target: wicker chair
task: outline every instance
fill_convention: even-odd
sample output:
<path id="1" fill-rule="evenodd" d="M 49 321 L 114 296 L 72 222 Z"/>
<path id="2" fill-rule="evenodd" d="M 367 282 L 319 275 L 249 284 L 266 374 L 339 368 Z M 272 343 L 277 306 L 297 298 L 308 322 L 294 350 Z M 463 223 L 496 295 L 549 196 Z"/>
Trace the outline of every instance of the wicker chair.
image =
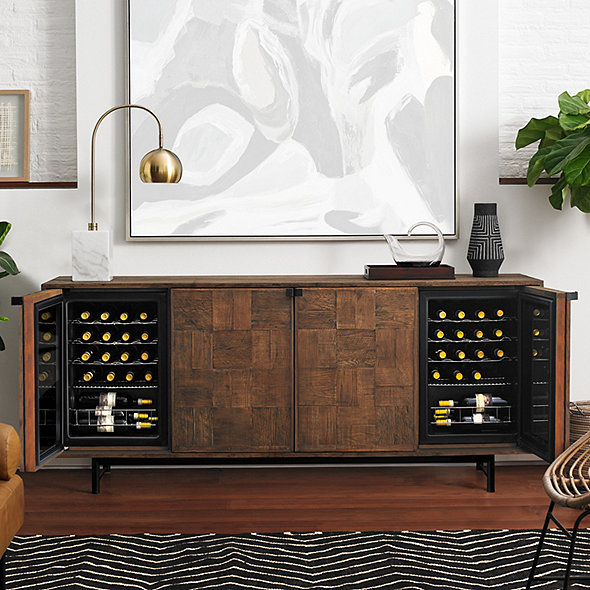
<path id="1" fill-rule="evenodd" d="M 570 581 L 575 580 L 585 580 L 590 581 L 590 577 L 572 576 L 570 574 L 578 530 L 583 519 L 590 514 L 590 432 L 587 432 L 555 459 L 547 469 L 543 477 L 543 486 L 550 499 L 550 503 L 526 588 L 531 589 L 545 538 L 550 522 L 555 523 L 558 527 L 570 540 L 568 559 L 564 576 L 552 579 L 564 580 L 563 588 L 568 590 Z M 571 531 L 567 530 L 553 514 L 553 510 L 556 505 L 583 511 L 576 520 L 574 526 Z M 539 580 L 549 580 L 547 576 L 541 576 Z"/>

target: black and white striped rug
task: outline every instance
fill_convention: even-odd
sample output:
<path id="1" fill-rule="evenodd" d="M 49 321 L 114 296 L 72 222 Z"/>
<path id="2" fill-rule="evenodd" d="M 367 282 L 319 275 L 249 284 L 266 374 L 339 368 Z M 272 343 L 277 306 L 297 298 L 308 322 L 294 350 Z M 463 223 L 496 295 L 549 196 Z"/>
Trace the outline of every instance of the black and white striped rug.
<path id="1" fill-rule="evenodd" d="M 164 589 L 287 589 L 291 590 L 310 589 L 369 590 L 373 589 L 420 590 L 436 589 L 463 590 L 496 589 L 501 590 L 524 589 L 539 531 L 433 531 L 427 532 L 351 533 L 306 533 L 219 535 L 152 534 L 93 536 L 17 536 L 7 552 L 7 590 L 64 589 L 72 590 L 105 589 L 157 590 Z M 541 572 L 559 575 L 568 551 L 561 533 L 550 533 Z M 590 531 L 584 530 L 581 537 L 577 572 L 590 573 Z M 546 581 L 535 587 L 547 589 L 559 587 Z M 574 583 L 571 588 L 590 588 L 590 583 Z"/>

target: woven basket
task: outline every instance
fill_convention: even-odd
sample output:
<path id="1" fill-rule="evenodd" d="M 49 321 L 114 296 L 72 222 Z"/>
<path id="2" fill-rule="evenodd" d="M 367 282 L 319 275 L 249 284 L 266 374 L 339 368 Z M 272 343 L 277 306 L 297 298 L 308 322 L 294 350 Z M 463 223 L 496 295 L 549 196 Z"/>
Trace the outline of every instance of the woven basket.
<path id="1" fill-rule="evenodd" d="M 590 400 L 570 402 L 569 408 L 570 412 L 570 445 L 590 430 Z"/>

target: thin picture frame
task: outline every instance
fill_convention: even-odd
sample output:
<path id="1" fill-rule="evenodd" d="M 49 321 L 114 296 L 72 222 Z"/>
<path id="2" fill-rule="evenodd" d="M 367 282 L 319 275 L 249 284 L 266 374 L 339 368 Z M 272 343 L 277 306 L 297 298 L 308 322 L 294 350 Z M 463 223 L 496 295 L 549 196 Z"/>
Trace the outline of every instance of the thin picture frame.
<path id="1" fill-rule="evenodd" d="M 30 178 L 30 90 L 9 90 L 0 90 L 0 185 L 4 182 L 27 182 Z"/>
<path id="2" fill-rule="evenodd" d="M 376 207 L 363 209 L 362 201 L 371 202 L 383 197 L 374 198 L 375 187 L 370 187 L 367 199 L 362 192 L 364 184 L 363 170 L 353 182 L 359 181 L 359 194 L 341 194 L 338 185 L 342 186 L 347 180 L 347 173 L 342 173 L 326 191 L 332 194 L 337 205 L 326 210 L 308 233 L 305 228 L 306 223 L 297 201 L 291 201 L 293 216 L 289 217 L 289 211 L 283 211 L 280 218 L 272 219 L 273 232 L 258 228 L 251 231 L 248 226 L 250 218 L 260 225 L 260 218 L 271 215 L 274 207 L 278 210 L 272 189 L 275 181 L 277 185 L 276 193 L 289 199 L 288 193 L 293 187 L 284 188 L 282 181 L 289 178 L 290 170 L 284 172 L 272 166 L 273 148 L 262 142 L 274 133 L 281 133 L 281 129 L 268 129 L 268 123 L 248 114 L 256 110 L 255 100 L 245 107 L 239 101 L 248 102 L 248 97 L 240 96 L 232 86 L 236 80 L 230 81 L 230 92 L 233 96 L 207 102 L 207 95 L 215 94 L 219 85 L 218 81 L 208 86 L 207 75 L 212 75 L 211 68 L 225 59 L 223 77 L 235 73 L 228 64 L 227 55 L 237 55 L 236 44 L 231 47 L 219 47 L 219 61 L 215 52 L 210 54 L 211 59 L 199 60 L 194 57 L 184 57 L 187 47 L 193 52 L 189 39 L 180 37 L 192 28 L 209 31 L 199 39 L 215 39 L 215 30 L 207 30 L 207 18 L 198 22 L 199 0 L 192 0 L 193 9 L 184 12 L 190 16 L 183 21 L 178 2 L 165 5 L 164 12 L 154 21 L 154 11 L 164 6 L 154 0 L 127 0 L 127 30 L 128 102 L 141 104 L 150 108 L 161 118 L 166 146 L 179 154 L 185 168 L 185 176 L 178 185 L 164 187 L 142 185 L 137 177 L 137 163 L 143 154 L 153 148 L 153 130 L 142 112 L 128 112 L 128 177 L 126 239 L 144 241 L 160 240 L 187 241 L 279 240 L 283 241 L 316 240 L 382 240 L 384 232 L 404 237 L 407 228 L 415 222 L 429 220 L 442 229 L 445 238 L 458 238 L 457 151 L 457 75 L 456 71 L 457 35 L 457 0 L 441 0 L 433 4 L 425 0 L 383 0 L 393 14 L 398 6 L 406 12 L 428 10 L 432 7 L 442 7 L 435 28 L 439 34 L 444 29 L 444 41 L 438 49 L 446 53 L 450 67 L 438 74 L 444 86 L 444 95 L 432 93 L 430 105 L 438 104 L 434 110 L 429 111 L 425 101 L 431 88 L 426 84 L 413 96 L 411 90 L 406 94 L 412 98 L 412 104 L 404 103 L 400 100 L 398 111 L 393 111 L 390 119 L 391 129 L 401 131 L 394 149 L 387 145 L 387 150 L 401 152 L 405 151 L 404 140 L 410 146 L 400 158 L 407 161 L 394 163 L 406 171 L 414 165 L 413 178 L 403 186 L 397 186 L 392 175 L 387 176 L 389 163 L 383 153 L 376 155 L 382 166 L 376 175 L 382 185 L 376 187 L 378 192 L 390 191 L 391 199 L 401 204 L 414 198 L 418 200 L 429 190 L 431 194 L 430 202 L 427 195 L 411 213 L 404 211 L 393 224 L 376 217 Z M 212 171 L 192 170 L 190 161 L 179 147 L 192 134 L 198 138 L 212 132 L 210 128 L 240 130 L 245 137 L 226 137 L 227 143 L 238 151 L 237 144 L 244 150 L 240 155 L 235 152 L 227 155 L 227 168 L 220 167 L 223 173 L 211 181 Z M 267 179 L 255 179 L 262 192 L 268 192 L 267 202 L 253 194 L 247 195 L 253 204 L 250 210 L 244 208 L 231 211 L 231 203 L 236 203 L 235 194 L 228 196 L 241 183 L 247 185 L 251 180 L 255 166 L 266 167 Z M 281 41 L 282 32 L 260 30 L 257 23 L 249 28 L 238 22 L 233 14 L 229 20 L 238 23 L 235 33 L 220 42 L 235 43 L 227 39 L 246 39 L 258 36 L 261 48 L 273 49 L 268 53 L 276 56 L 279 49 L 272 44 Z M 307 161 L 325 159 L 320 165 L 326 166 L 326 154 L 316 155 L 322 149 L 323 135 L 312 129 L 309 114 L 302 114 L 300 120 L 305 120 L 305 132 L 310 133 L 304 150 L 292 151 L 293 157 L 286 157 L 285 152 L 275 160 L 293 163 L 304 151 Z M 286 55 L 285 62 L 277 65 L 280 80 L 287 83 L 294 78 L 285 74 L 289 59 L 304 69 L 309 57 L 302 57 L 302 53 L 307 47 L 299 36 L 293 34 L 284 45 Z M 316 161 L 305 170 L 312 170 L 307 184 L 301 182 L 301 208 L 318 206 L 317 202 L 310 205 L 310 196 L 305 189 L 318 187 L 317 176 L 324 185 L 335 180 L 328 173 L 314 176 Z M 170 28 L 166 29 L 166 22 L 173 23 L 178 38 L 164 50 L 170 51 L 171 59 L 165 59 L 155 40 L 164 39 L 170 44 Z M 419 132 L 414 133 L 408 125 L 417 108 L 429 138 L 421 137 Z M 318 72 L 319 68 L 302 73 L 297 90 L 291 95 L 300 98 L 310 83 L 309 76 Z M 415 155 L 421 150 L 420 142 L 428 142 L 435 134 L 436 148 L 426 146 L 430 153 L 428 162 L 419 162 Z M 209 154 L 216 146 L 197 146 L 201 154 Z M 191 71 L 197 77 L 189 79 L 179 76 L 178 71 Z M 280 13 L 285 4 L 277 1 L 272 20 Z M 183 100 L 177 95 L 190 91 L 200 94 Z M 184 110 L 188 101 L 199 106 L 193 113 Z M 415 239 L 436 237 L 434 232 L 411 236 Z M 187 63 L 169 67 L 170 62 L 181 59 L 193 60 Z M 312 103 L 308 96 L 300 101 L 301 110 Z M 227 232 L 219 222 L 224 216 L 232 220 L 226 224 Z M 365 153 L 351 155 L 358 162 L 367 157 Z M 221 189 L 218 193 L 208 190 L 216 181 Z M 299 5 L 313 7 L 315 0 L 306 0 Z M 425 43 L 423 54 L 437 44 Z M 252 56 L 252 47 L 246 47 L 243 55 Z M 405 119 L 397 116 L 402 108 L 408 107 L 404 113 Z M 300 73 L 295 66 L 291 71 L 296 79 Z M 194 189 L 195 198 L 191 201 L 188 189 Z M 356 224 L 357 219 L 367 223 L 363 228 Z M 193 133 L 200 124 L 203 135 Z M 167 91 L 158 90 L 161 84 L 168 85 Z M 208 232 L 216 224 L 223 229 Z M 419 196 L 408 197 L 407 189 Z M 438 168 L 435 173 L 426 178 L 433 168 Z M 203 189 L 203 178 L 205 183 L 210 182 L 210 186 Z M 431 129 L 440 124 L 442 131 Z M 437 209 L 429 209 L 435 200 Z M 420 209 L 433 215 L 419 214 Z M 414 71 L 409 78 L 413 80 L 417 75 Z M 355 82 L 363 76 L 357 72 Z M 412 60 L 425 58 L 411 55 Z M 200 45 L 196 53 L 205 51 Z M 244 85 L 256 78 L 250 77 Z M 295 138 L 298 143 L 300 137 L 295 133 Z M 272 0 L 264 6 L 274 5 Z M 232 162 L 238 165 L 231 169 Z M 295 226 L 297 231 L 288 231 Z M 264 160 L 269 152 L 271 157 Z M 429 68 L 431 60 L 427 58 Z M 205 110 L 210 118 L 205 117 Z M 350 190 L 350 183 L 345 189 Z M 230 203 L 226 208 L 224 202 Z"/>

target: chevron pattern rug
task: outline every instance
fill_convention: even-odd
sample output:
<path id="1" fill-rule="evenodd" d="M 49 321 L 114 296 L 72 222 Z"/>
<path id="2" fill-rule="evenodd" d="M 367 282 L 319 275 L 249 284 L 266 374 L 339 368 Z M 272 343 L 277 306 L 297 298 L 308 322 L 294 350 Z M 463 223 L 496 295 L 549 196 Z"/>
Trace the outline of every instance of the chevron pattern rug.
<path id="1" fill-rule="evenodd" d="M 505 531 L 452 531 L 365 533 L 297 533 L 230 535 L 205 534 L 201 535 L 158 534 L 90 536 L 20 536 L 15 538 L 7 553 L 6 577 L 8 590 L 41 589 L 105 589 L 162 590 L 166 589 L 201 590 L 205 589 L 366 590 L 376 589 L 423 590 L 477 590 L 482 589 L 515 590 L 524 588 L 540 531 Z M 540 573 L 559 575 L 567 554 L 567 550 L 562 533 L 551 532 Z M 579 575 L 590 574 L 590 532 L 586 529 L 581 535 L 576 569 Z M 556 588 L 555 583 L 542 582 L 534 588 Z M 575 582 L 570 588 L 590 588 Z"/>

